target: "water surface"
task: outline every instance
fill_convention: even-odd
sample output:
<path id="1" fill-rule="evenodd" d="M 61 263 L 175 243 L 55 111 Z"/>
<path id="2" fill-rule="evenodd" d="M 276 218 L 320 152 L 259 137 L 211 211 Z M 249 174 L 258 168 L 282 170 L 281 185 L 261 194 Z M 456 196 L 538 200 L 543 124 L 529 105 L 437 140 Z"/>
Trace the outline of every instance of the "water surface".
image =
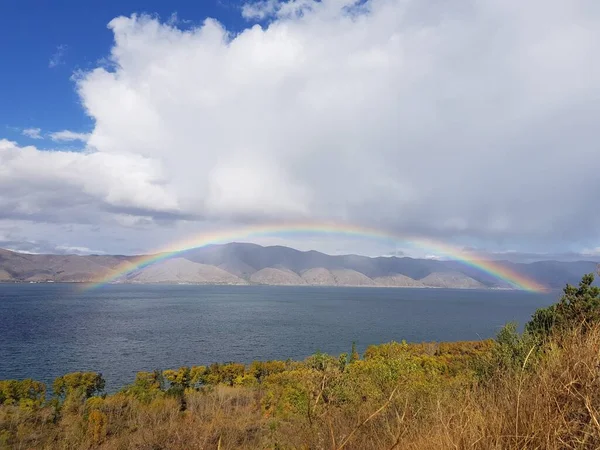
<path id="1" fill-rule="evenodd" d="M 318 350 L 334 354 L 349 352 L 353 340 L 361 353 L 368 345 L 403 339 L 414 342 L 431 341 L 471 340 L 492 337 L 504 323 L 516 321 L 523 325 L 538 307 L 549 305 L 557 300 L 561 293 L 537 294 L 515 291 L 483 290 L 239 286 L 145 285 L 111 285 L 85 292 L 76 284 L 0 284 L 0 379 L 30 377 L 46 382 L 67 372 L 85 370 L 102 372 L 107 381 L 107 388 L 113 390 L 132 381 L 136 371 L 231 361 L 248 362 L 257 359 L 302 359 Z"/>

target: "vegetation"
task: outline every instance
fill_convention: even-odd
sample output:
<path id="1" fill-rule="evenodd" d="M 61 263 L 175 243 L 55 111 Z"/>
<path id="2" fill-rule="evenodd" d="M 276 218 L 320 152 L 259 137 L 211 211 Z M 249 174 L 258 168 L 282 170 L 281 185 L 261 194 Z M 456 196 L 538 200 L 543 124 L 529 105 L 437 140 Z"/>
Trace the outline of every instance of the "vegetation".
<path id="1" fill-rule="evenodd" d="M 30 380 L 0 380 L 0 448 L 203 449 L 445 449 L 600 448 L 600 356 L 599 289 L 592 286 L 593 275 L 586 275 L 578 287 L 567 286 L 559 304 L 536 312 L 521 335 L 514 324 L 507 324 L 493 341 L 412 344 L 395 342 L 369 347 L 361 358 L 353 345 L 349 353 L 334 357 L 320 352 L 302 361 L 256 361 L 249 365 L 231 363 L 138 373 L 133 383 L 114 395 L 103 395 L 104 379 L 96 373 L 72 373 L 55 380 L 52 395 L 48 395 L 44 384 Z"/>
<path id="2" fill-rule="evenodd" d="M 551 332 L 553 328 L 559 328 L 565 331 L 580 325 L 584 330 L 597 323 L 600 318 L 600 287 L 592 286 L 594 279 L 594 274 L 586 274 L 577 287 L 568 284 L 564 290 L 564 294 L 558 303 L 547 308 L 543 308 L 536 311 L 531 320 L 526 327 L 526 332 L 544 337 L 547 337 Z"/>

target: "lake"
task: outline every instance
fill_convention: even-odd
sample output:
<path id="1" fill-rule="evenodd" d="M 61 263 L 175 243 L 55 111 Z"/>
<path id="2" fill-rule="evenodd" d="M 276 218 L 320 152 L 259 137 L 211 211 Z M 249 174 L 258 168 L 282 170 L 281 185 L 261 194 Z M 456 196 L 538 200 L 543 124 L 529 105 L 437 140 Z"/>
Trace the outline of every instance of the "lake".
<path id="1" fill-rule="evenodd" d="M 481 290 L 311 287 L 154 285 L 110 285 L 88 291 L 75 284 L 0 284 L 0 379 L 29 377 L 47 382 L 67 372 L 87 370 L 101 372 L 107 380 L 107 390 L 114 390 L 133 381 L 136 371 L 233 361 L 248 363 L 256 359 L 301 359 L 317 351 L 337 354 L 350 351 L 352 340 L 356 342 L 361 353 L 368 345 L 404 339 L 410 342 L 472 340 L 493 337 L 506 322 L 516 321 L 522 326 L 536 309 L 555 302 L 561 293 L 535 294 L 517 291 Z"/>

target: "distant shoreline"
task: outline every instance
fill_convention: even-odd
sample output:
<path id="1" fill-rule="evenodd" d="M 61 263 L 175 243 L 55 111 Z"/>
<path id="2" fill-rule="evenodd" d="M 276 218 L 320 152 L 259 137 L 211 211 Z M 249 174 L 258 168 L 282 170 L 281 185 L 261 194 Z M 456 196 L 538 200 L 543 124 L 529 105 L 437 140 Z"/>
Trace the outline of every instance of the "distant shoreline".
<path id="1" fill-rule="evenodd" d="M 363 288 L 408 289 L 443 289 L 466 290 L 481 290 L 522 291 L 518 289 L 506 287 L 451 287 L 429 286 L 397 286 L 375 285 L 337 285 L 315 284 L 271 284 L 251 283 L 243 284 L 211 283 L 191 283 L 186 282 L 174 283 L 142 283 L 136 282 L 114 283 L 115 282 L 102 285 L 121 286 L 213 286 L 242 287 L 289 287 L 312 288 L 317 287 L 332 288 Z M 0 285 L 5 284 L 18 285 L 41 284 L 95 285 L 99 283 L 94 282 L 80 281 L 21 281 L 1 280 Z"/>

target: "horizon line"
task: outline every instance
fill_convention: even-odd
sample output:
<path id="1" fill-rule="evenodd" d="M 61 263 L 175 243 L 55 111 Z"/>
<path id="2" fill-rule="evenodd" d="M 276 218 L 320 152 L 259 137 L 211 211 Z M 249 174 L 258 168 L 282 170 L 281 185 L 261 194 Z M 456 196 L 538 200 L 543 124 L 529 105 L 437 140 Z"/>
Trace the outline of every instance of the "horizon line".
<path id="1" fill-rule="evenodd" d="M 457 261 L 457 259 L 450 256 L 422 257 L 416 256 L 383 254 L 375 256 L 371 256 L 359 253 L 330 253 L 312 248 L 308 250 L 301 250 L 292 246 L 279 244 L 268 245 L 258 244 L 254 242 L 233 240 L 228 242 L 220 243 L 212 243 L 182 250 L 177 253 L 184 253 L 196 249 L 217 246 L 222 246 L 234 244 L 251 245 L 255 245 L 264 248 L 280 247 L 287 248 L 303 253 L 314 252 L 320 253 L 329 256 L 358 256 L 372 259 L 379 258 L 405 258 L 418 260 L 445 261 Z M 173 253 L 166 250 L 150 252 L 130 253 L 113 253 L 105 252 L 99 253 L 95 252 L 87 253 L 68 253 L 36 252 L 0 247 L 1 250 L 24 255 L 73 256 L 85 257 L 90 256 L 101 256 L 144 257 L 159 256 L 165 253 Z M 499 262 L 508 262 L 514 264 L 530 264 L 538 262 L 591 262 L 600 264 L 600 254 L 597 257 L 589 256 L 590 259 L 576 259 L 571 260 L 551 259 L 536 259 L 529 262 L 515 261 L 505 258 L 501 259 L 490 257 L 489 254 L 478 254 L 480 260 Z M 585 254 L 572 253 L 573 256 L 577 256 L 585 258 Z M 544 254 L 534 254 L 533 255 L 543 256 Z M 464 250 L 467 251 L 478 251 L 476 250 Z M 519 254 L 518 251 L 513 254 Z"/>

